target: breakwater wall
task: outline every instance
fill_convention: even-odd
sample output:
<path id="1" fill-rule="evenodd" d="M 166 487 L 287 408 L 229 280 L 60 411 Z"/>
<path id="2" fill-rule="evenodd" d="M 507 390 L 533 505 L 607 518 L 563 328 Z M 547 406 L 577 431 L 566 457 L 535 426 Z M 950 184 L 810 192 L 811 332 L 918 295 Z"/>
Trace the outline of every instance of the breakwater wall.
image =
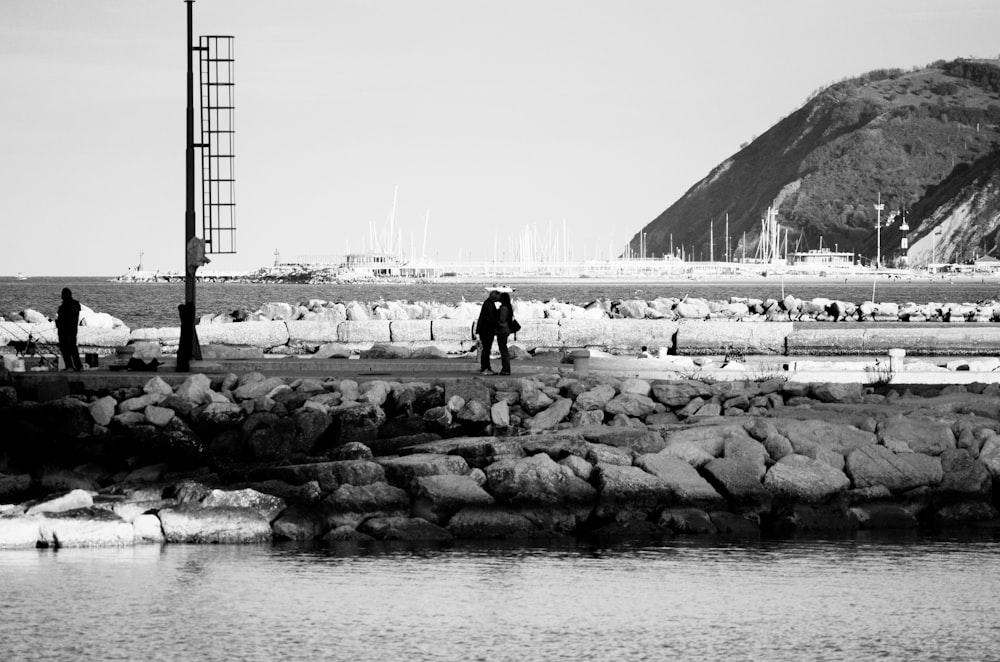
<path id="1" fill-rule="evenodd" d="M 455 538 L 510 538 L 553 535 L 595 536 L 717 534 L 759 535 L 761 531 L 844 531 L 997 524 L 996 481 L 1000 474 L 1000 385 L 949 386 L 920 396 L 888 389 L 884 394 L 858 384 L 801 384 L 775 379 L 759 382 L 652 381 L 555 373 L 516 379 L 459 379 L 430 382 L 287 379 L 248 373 L 212 377 L 194 373 L 174 388 L 156 376 L 142 386 L 75 395 L 44 403 L 22 401 L 13 386 L 0 386 L 0 547 L 107 545 L 172 542 L 258 542 L 283 539 L 446 541 Z"/>
<path id="2" fill-rule="evenodd" d="M 596 302 L 586 307 L 554 302 L 516 302 L 515 314 L 523 326 L 512 343 L 527 351 L 590 348 L 629 353 L 643 348 L 682 355 L 739 353 L 790 356 L 884 354 L 893 347 L 905 350 L 908 355 L 974 355 L 1000 352 L 1000 304 L 994 302 L 938 304 L 852 303 L 826 299 L 800 300 L 790 295 L 781 301 L 732 298 L 724 302 L 690 298 Z M 344 357 L 390 346 L 392 356 L 441 357 L 465 353 L 473 349 L 478 303 L 451 304 L 401 302 L 347 303 L 314 300 L 297 305 L 270 302 L 257 310 L 203 316 L 197 326 L 200 343 L 209 347 L 208 358 L 247 358 L 266 355 L 313 355 L 319 358 Z M 154 351 L 175 352 L 179 343 L 180 327 L 130 328 L 112 317 L 89 311 L 77 333 L 80 349 L 107 355 L 126 345 L 156 346 Z M 0 320 L 0 346 L 23 344 L 29 337 L 40 343 L 57 343 L 55 324 L 35 311 L 25 311 L 16 319 Z"/>

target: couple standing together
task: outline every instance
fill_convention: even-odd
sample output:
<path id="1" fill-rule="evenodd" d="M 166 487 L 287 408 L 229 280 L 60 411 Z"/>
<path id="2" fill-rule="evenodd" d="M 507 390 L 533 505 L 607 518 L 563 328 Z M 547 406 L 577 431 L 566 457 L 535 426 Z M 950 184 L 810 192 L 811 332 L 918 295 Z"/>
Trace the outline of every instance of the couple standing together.
<path id="1" fill-rule="evenodd" d="M 487 287 L 489 295 L 482 305 L 476 328 L 481 341 L 480 368 L 483 375 L 497 374 L 492 370 L 490 359 L 494 337 L 496 340 L 501 359 L 501 375 L 509 375 L 511 370 L 507 340 L 510 334 L 518 331 L 521 327 L 514 318 L 510 295 L 514 290 L 505 286 Z"/>

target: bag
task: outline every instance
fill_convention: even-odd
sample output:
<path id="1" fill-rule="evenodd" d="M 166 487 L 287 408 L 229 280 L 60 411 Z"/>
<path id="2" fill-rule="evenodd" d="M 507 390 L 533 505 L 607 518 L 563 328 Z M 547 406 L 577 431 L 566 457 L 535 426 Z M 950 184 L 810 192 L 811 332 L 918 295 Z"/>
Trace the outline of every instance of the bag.
<path id="1" fill-rule="evenodd" d="M 521 329 L 521 325 L 516 319 L 512 318 L 509 323 L 509 327 L 512 333 L 517 333 Z"/>

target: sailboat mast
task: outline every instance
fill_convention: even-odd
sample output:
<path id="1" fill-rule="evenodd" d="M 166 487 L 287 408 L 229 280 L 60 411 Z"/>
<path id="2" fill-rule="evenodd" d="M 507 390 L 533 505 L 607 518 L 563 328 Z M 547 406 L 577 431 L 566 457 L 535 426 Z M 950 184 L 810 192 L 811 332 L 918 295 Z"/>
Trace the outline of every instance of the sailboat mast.
<path id="1" fill-rule="evenodd" d="M 729 229 L 729 219 L 728 212 L 726 212 L 725 221 L 725 261 L 728 263 L 730 260 L 730 252 Z"/>
<path id="2" fill-rule="evenodd" d="M 394 192 L 392 210 L 390 217 L 388 233 L 387 234 L 387 244 L 385 250 L 388 253 L 394 253 L 392 245 L 396 233 L 395 224 L 396 209 L 397 207 L 398 185 L 394 188 Z"/>
<path id="3" fill-rule="evenodd" d="M 425 221 L 423 238 L 422 253 L 422 258 L 426 258 L 426 248 L 428 228 L 429 218 L 429 209 L 427 209 L 425 215 Z"/>

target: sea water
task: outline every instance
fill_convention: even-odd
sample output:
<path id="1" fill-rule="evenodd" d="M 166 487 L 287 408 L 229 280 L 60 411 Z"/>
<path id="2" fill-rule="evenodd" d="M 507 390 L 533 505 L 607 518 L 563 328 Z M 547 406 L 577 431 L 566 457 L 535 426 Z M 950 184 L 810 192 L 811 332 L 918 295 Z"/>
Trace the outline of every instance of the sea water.
<path id="1" fill-rule="evenodd" d="M 876 283 L 853 280 L 847 283 L 831 278 L 819 281 L 768 280 L 696 282 L 635 282 L 580 279 L 576 282 L 517 283 L 514 297 L 525 300 L 558 301 L 583 305 L 598 299 L 620 300 L 635 298 L 650 300 L 660 297 L 699 297 L 721 301 L 730 297 L 781 298 L 788 293 L 805 300 L 823 297 L 858 303 L 872 299 L 882 302 L 973 302 L 1000 298 L 1000 284 L 996 281 L 966 278 L 961 280 L 880 281 Z M 31 308 L 55 318 L 62 287 L 71 287 L 75 298 L 95 311 L 107 313 L 121 320 L 131 328 L 179 326 L 178 304 L 184 303 L 184 283 L 114 283 L 101 278 L 61 278 L 43 277 L 21 281 L 0 277 L 0 315 Z M 485 295 L 483 284 L 433 281 L 422 283 L 326 284 L 321 285 L 289 284 L 199 283 L 196 290 L 196 308 L 199 314 L 227 313 L 237 309 L 255 310 L 267 302 L 299 303 L 312 299 L 373 302 L 383 300 L 434 301 L 451 304 L 463 301 L 481 302 Z"/>
<path id="2" fill-rule="evenodd" d="M 0 551 L 0 660 L 479 660 L 520 662 L 534 660 L 1000 660 L 1000 541 L 986 535 L 960 538 L 864 538 L 763 541 L 690 540 L 608 545 L 580 543 L 449 545 L 428 548 L 386 543 L 367 546 L 146 546 L 131 548 Z"/>

